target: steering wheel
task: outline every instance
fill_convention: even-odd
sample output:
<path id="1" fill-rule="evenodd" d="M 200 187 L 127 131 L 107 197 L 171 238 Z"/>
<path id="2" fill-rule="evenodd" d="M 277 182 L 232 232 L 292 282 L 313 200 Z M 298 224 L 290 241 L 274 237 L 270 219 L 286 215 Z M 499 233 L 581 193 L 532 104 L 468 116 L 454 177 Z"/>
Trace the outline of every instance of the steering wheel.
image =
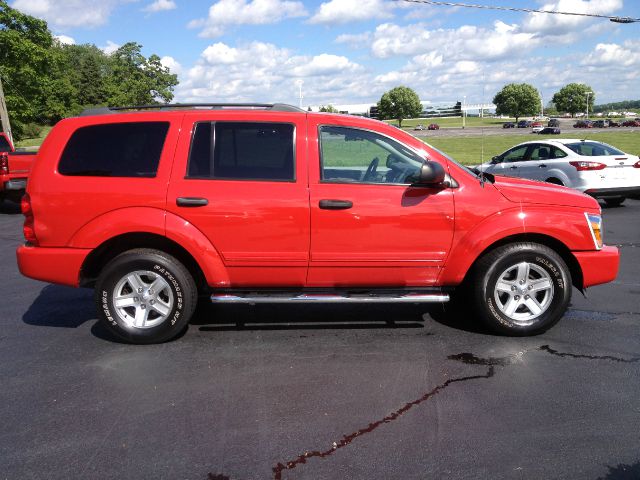
<path id="1" fill-rule="evenodd" d="M 372 180 L 375 178 L 376 171 L 379 164 L 379 158 L 375 157 L 371 162 L 367 168 L 367 169 L 363 177 L 362 181 L 365 182 Z"/>

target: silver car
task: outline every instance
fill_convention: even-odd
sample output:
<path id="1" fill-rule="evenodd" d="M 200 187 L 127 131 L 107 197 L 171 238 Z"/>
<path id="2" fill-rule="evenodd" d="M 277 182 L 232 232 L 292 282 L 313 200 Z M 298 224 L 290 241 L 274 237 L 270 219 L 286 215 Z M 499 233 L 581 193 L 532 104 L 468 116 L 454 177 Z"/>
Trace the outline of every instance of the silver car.
<path id="1" fill-rule="evenodd" d="M 493 158 L 490 162 L 479 165 L 477 169 L 491 174 L 532 179 L 562 185 L 579 190 L 596 198 L 601 198 L 610 206 L 620 205 L 627 196 L 640 194 L 640 157 L 623 152 L 605 143 L 590 140 L 568 139 L 553 139 L 555 140 L 534 141 L 522 143 Z"/>

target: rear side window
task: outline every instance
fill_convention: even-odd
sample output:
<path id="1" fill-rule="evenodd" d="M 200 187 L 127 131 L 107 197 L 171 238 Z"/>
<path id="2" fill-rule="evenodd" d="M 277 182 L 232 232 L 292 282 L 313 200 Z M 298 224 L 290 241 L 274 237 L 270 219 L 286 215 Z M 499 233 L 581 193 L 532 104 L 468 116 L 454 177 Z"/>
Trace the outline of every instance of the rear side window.
<path id="1" fill-rule="evenodd" d="M 0 152 L 10 152 L 11 150 L 10 144 L 9 143 L 7 139 L 2 135 L 0 135 Z"/>
<path id="2" fill-rule="evenodd" d="M 89 126 L 80 128 L 74 132 L 64 150 L 57 169 L 62 175 L 79 176 L 138 177 L 155 177 L 166 136 L 169 126 L 169 122 L 136 122 L 134 123 L 119 123 Z"/>
<path id="3" fill-rule="evenodd" d="M 289 181 L 295 180 L 294 169 L 294 126 L 290 124 L 247 122 L 198 122 L 195 126 L 190 153 L 187 178 L 238 179 L 250 180 Z"/>

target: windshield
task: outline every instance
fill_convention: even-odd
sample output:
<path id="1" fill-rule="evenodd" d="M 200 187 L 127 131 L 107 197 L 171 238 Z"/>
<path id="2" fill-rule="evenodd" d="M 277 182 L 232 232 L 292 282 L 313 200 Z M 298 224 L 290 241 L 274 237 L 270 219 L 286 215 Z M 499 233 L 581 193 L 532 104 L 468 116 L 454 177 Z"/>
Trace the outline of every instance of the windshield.
<path id="1" fill-rule="evenodd" d="M 621 155 L 625 155 L 625 153 L 609 145 L 599 142 L 583 141 L 581 142 L 566 144 L 564 145 L 574 152 L 582 156 L 600 156 Z"/>

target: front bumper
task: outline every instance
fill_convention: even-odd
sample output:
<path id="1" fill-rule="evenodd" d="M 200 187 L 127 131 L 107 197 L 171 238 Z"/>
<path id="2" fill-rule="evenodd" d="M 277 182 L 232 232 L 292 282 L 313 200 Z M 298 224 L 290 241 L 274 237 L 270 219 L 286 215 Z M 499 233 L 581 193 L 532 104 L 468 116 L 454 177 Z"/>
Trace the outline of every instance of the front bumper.
<path id="1" fill-rule="evenodd" d="M 605 198 L 626 197 L 636 195 L 640 195 L 640 186 L 633 186 L 629 187 L 601 188 L 593 188 L 585 190 L 584 193 L 591 196 L 595 198 Z"/>
<path id="2" fill-rule="evenodd" d="M 616 247 L 608 246 L 604 246 L 600 251 L 581 251 L 573 253 L 581 268 L 583 277 L 583 288 L 610 282 L 616 278 L 619 266 L 619 252 Z"/>
<path id="3" fill-rule="evenodd" d="M 77 287 L 79 284 L 80 272 L 85 259 L 91 251 L 90 249 L 52 248 L 23 245 L 18 248 L 16 253 L 19 270 L 24 275 L 34 279 L 52 283 Z"/>

